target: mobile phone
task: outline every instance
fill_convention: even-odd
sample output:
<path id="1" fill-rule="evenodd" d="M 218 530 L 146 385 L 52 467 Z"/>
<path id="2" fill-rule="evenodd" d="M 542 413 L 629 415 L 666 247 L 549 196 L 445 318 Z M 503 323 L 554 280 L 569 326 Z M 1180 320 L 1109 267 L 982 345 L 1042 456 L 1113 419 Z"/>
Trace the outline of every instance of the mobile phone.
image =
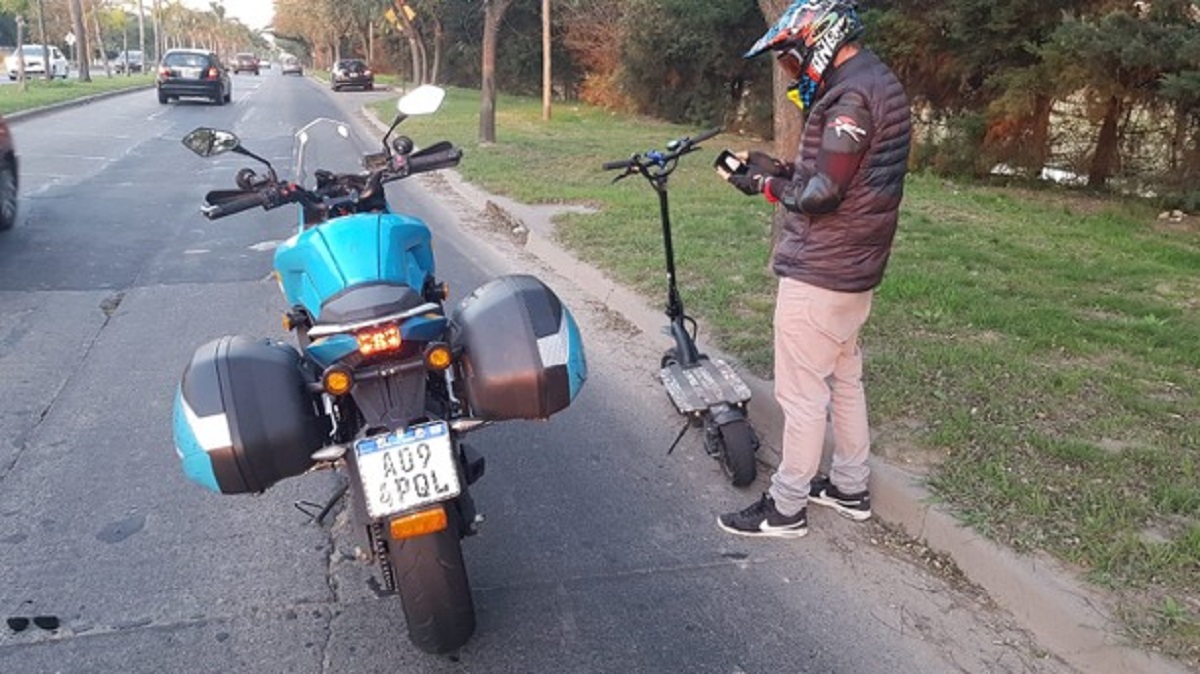
<path id="1" fill-rule="evenodd" d="M 748 165 L 740 159 L 730 150 L 726 149 L 719 154 L 714 163 L 714 167 L 721 171 L 736 175 L 741 175 L 747 173 L 748 169 Z"/>

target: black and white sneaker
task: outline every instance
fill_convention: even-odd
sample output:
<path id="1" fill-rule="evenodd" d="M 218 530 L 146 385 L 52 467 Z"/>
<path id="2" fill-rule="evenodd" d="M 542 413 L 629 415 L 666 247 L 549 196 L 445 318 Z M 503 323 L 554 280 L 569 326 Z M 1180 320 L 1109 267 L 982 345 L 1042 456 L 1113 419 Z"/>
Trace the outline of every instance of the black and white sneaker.
<path id="1" fill-rule="evenodd" d="M 718 524 L 722 530 L 738 535 L 789 538 L 799 538 L 807 534 L 807 526 L 806 509 L 802 509 L 796 514 L 787 518 L 779 512 L 769 494 L 765 493 L 759 501 L 739 512 L 725 514 L 718 517 Z"/>
<path id="2" fill-rule="evenodd" d="M 818 475 L 810 484 L 809 502 L 832 508 L 841 515 L 850 519 L 861 522 L 872 516 L 869 491 L 866 490 L 852 494 L 843 493 L 837 487 L 833 485 L 828 476 Z"/>

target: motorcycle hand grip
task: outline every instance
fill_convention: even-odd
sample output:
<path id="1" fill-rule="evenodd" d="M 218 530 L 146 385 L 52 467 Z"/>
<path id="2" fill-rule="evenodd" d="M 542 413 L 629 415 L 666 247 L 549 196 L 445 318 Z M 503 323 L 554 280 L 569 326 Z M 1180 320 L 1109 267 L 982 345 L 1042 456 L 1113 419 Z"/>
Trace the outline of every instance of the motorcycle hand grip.
<path id="1" fill-rule="evenodd" d="M 262 195 L 255 191 L 231 190 L 215 190 L 209 192 L 205 198 L 205 205 L 201 207 L 201 212 L 206 218 L 213 220 L 237 213 L 252 208 L 261 206 L 265 203 Z"/>
<path id="2" fill-rule="evenodd" d="M 410 157 L 416 157 L 427 156 L 432 154 L 449 150 L 454 148 L 453 144 L 448 141 L 440 141 L 427 147 L 421 149 L 411 154 Z"/>
<path id="3" fill-rule="evenodd" d="M 456 166 L 461 161 L 462 153 L 460 148 L 452 148 L 426 154 L 414 154 L 408 158 L 410 174 Z"/>

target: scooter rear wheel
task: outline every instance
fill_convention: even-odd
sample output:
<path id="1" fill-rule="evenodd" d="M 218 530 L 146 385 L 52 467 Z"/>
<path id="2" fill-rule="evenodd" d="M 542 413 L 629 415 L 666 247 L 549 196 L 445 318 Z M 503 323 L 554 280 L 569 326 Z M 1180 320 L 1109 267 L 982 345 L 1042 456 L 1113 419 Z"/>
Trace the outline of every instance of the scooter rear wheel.
<path id="1" fill-rule="evenodd" d="M 719 437 L 719 461 L 734 487 L 743 487 L 752 483 L 756 476 L 756 463 L 755 452 L 757 444 L 750 423 L 744 419 L 738 419 L 721 425 L 718 429 Z"/>

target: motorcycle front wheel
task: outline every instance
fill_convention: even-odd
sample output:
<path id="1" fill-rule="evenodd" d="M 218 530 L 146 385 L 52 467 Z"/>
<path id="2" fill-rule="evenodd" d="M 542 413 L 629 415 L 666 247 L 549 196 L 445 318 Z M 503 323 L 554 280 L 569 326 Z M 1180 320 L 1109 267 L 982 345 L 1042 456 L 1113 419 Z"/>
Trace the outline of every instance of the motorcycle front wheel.
<path id="1" fill-rule="evenodd" d="M 395 576 L 396 588 L 402 603 L 410 639 L 415 646 L 426 653 L 441 654 L 456 650 L 468 641 L 475 629 L 475 613 L 465 566 L 462 555 L 460 535 L 461 525 L 458 510 L 455 503 L 445 503 L 449 526 L 437 533 L 401 540 L 389 540 L 389 552 Z"/>

